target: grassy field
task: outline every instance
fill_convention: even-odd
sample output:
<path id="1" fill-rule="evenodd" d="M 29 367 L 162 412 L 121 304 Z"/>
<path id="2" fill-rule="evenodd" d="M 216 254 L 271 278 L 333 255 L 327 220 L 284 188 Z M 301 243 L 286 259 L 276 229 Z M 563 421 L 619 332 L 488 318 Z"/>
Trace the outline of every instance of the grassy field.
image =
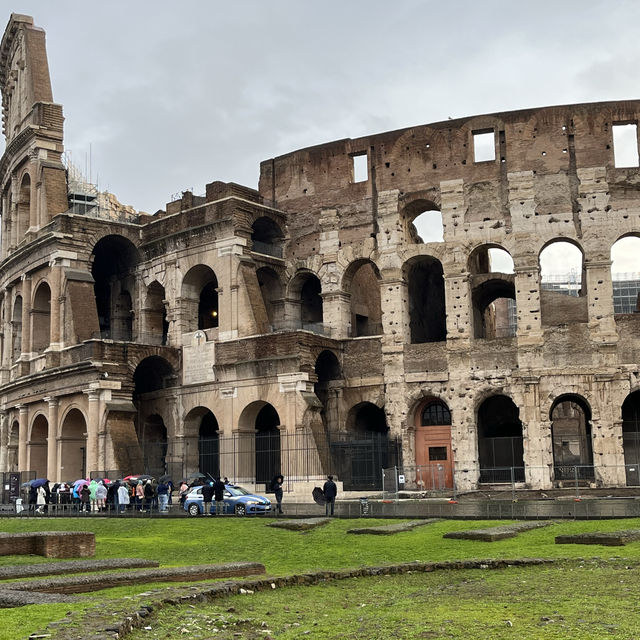
<path id="1" fill-rule="evenodd" d="M 301 637 L 301 624 L 308 624 L 309 638 L 359 637 L 446 638 L 514 638 L 635 638 L 625 620 L 640 627 L 636 573 L 623 567 L 640 564 L 640 542 L 619 548 L 553 544 L 558 534 L 640 528 L 640 520 L 565 521 L 499 542 L 489 543 L 442 539 L 446 531 L 494 526 L 505 522 L 469 521 L 444 521 L 391 536 L 350 536 L 346 529 L 362 525 L 362 521 L 335 519 L 327 526 L 303 533 L 268 528 L 266 519 L 136 519 L 1 519 L 2 531 L 73 530 L 94 531 L 97 539 L 96 558 L 135 557 L 154 559 L 167 566 L 248 560 L 262 562 L 270 575 L 284 575 L 318 569 L 342 568 L 403 562 L 490 558 L 565 558 L 573 561 L 563 567 L 461 572 L 357 580 L 303 589 L 287 589 L 245 597 L 241 596 L 202 609 L 160 614 L 169 621 L 154 631 L 141 631 L 137 637 L 211 637 L 195 635 L 198 615 L 207 628 L 233 607 L 239 620 L 251 619 L 246 628 L 238 628 L 236 619 L 227 626 L 246 637 L 267 637 L 262 622 L 281 638 Z M 29 606 L 0 612 L 0 638 L 13 640 L 45 627 L 46 622 L 63 618 L 69 612 L 95 606 L 121 606 L 123 599 L 144 591 L 145 586 L 106 590 L 86 595 L 79 604 Z M 0 558 L 0 565 L 43 562 L 43 558 L 14 556 Z M 594 614 L 604 626 L 594 635 L 585 635 L 592 626 Z M 393 631 L 399 617 L 408 621 Z M 188 617 L 194 628 L 181 624 Z M 367 520 L 367 524 L 381 524 L 385 521 Z M 245 612 L 240 608 L 249 606 L 256 609 Z M 459 635 L 468 627 L 470 635 Z M 551 587 L 559 591 L 549 596 Z M 260 624 L 252 631 L 256 619 Z"/>

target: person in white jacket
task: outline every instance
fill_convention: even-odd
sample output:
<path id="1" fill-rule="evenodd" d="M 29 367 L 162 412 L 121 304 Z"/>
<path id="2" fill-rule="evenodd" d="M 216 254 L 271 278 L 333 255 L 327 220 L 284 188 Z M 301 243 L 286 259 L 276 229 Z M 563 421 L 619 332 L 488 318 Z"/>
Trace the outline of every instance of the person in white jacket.
<path id="1" fill-rule="evenodd" d="M 119 485 L 117 493 L 118 497 L 118 501 L 119 513 L 123 514 L 125 510 L 130 502 L 129 489 L 126 483 L 123 482 Z"/>
<path id="2" fill-rule="evenodd" d="M 36 503 L 37 507 L 36 512 L 40 514 L 44 513 L 44 507 L 46 504 L 46 491 L 43 485 L 37 488 L 37 494 Z"/>

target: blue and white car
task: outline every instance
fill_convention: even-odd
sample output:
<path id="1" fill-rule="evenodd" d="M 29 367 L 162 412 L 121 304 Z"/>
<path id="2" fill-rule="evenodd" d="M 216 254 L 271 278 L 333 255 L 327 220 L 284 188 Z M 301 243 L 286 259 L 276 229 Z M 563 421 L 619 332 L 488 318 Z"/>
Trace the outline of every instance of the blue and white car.
<path id="1" fill-rule="evenodd" d="M 262 496 L 256 495 L 251 493 L 242 487 L 230 484 L 225 486 L 224 499 L 224 514 L 234 514 L 239 516 L 259 514 L 269 512 L 271 508 L 271 503 L 269 499 Z M 198 486 L 193 488 L 187 495 L 184 504 L 184 508 L 190 516 L 197 516 L 203 514 L 204 508 L 203 504 L 202 487 Z M 211 504 L 210 513 L 215 514 L 215 500 Z"/>

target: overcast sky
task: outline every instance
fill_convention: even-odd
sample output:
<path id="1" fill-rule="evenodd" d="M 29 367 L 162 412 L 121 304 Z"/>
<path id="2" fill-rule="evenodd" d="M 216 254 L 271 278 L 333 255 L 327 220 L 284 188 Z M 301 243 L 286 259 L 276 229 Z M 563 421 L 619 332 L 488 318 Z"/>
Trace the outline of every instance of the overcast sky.
<path id="1" fill-rule="evenodd" d="M 302 0 L 170 1 L 133 1 L 2 0 L 7 22 L 10 11 L 29 14 L 46 32 L 54 99 L 65 107 L 65 147 L 83 171 L 91 144 L 92 178 L 122 201 L 148 213 L 164 207 L 173 195 L 191 187 L 199 195 L 212 180 L 234 181 L 256 188 L 260 161 L 309 145 L 475 114 L 557 104 L 637 98 L 640 61 L 640 1 L 540 1 L 536 2 L 377 0 L 306 2 Z"/>

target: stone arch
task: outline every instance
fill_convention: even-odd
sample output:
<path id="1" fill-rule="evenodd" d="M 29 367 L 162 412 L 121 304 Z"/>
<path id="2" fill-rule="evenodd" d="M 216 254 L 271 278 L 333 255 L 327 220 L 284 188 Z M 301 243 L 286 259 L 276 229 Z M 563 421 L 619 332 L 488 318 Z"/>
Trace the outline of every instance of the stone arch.
<path id="1" fill-rule="evenodd" d="M 640 485 L 640 390 L 634 390 L 625 399 L 621 407 L 622 419 L 622 428 L 623 446 L 627 486 L 636 486 Z"/>
<path id="2" fill-rule="evenodd" d="M 31 332 L 32 352 L 41 353 L 50 345 L 51 299 L 51 290 L 48 283 L 43 280 L 36 287 L 33 297 L 31 319 Z"/>
<path id="3" fill-rule="evenodd" d="M 566 393 L 556 397 L 550 409 L 549 416 L 551 423 L 551 431 L 554 465 L 554 478 L 557 482 L 572 481 L 577 477 L 584 481 L 592 481 L 594 477 L 592 440 L 592 420 L 591 407 L 585 398 L 580 395 L 572 393 Z"/>
<path id="4" fill-rule="evenodd" d="M 284 233 L 278 224 L 271 218 L 267 216 L 260 216 L 253 222 L 251 238 L 252 244 L 252 251 L 254 252 L 281 258 L 283 257 L 283 251 Z"/>
<path id="5" fill-rule="evenodd" d="M 519 409 L 511 398 L 503 394 L 496 394 L 485 398 L 477 408 L 477 424 L 478 456 L 481 483 L 509 483 L 513 480 L 523 482 L 524 478 L 523 424 L 519 417 Z"/>
<path id="6" fill-rule="evenodd" d="M 336 354 L 332 351 L 325 349 L 316 358 L 314 369 L 317 379 L 314 385 L 314 392 L 322 404 L 321 417 L 324 427 L 329 432 L 339 431 L 340 417 L 341 392 L 343 383 L 343 375 L 342 368 Z"/>
<path id="7" fill-rule="evenodd" d="M 359 259 L 349 265 L 343 276 L 343 289 L 350 297 L 351 337 L 369 336 L 382 334 L 382 316 L 380 286 L 380 274 L 376 264 L 370 260 L 364 259 Z"/>
<path id="8" fill-rule="evenodd" d="M 49 428 L 49 424 L 45 414 L 38 412 L 31 423 L 28 445 L 28 464 L 29 470 L 35 473 L 35 477 L 40 477 L 47 478 L 49 471 L 47 465 L 47 445 Z"/>
<path id="9" fill-rule="evenodd" d="M 345 425 L 350 446 L 344 452 L 345 456 L 339 459 L 339 477 L 343 480 L 345 487 L 379 489 L 382 485 L 382 469 L 388 467 L 392 461 L 390 456 L 389 437 L 389 429 L 384 408 L 370 402 L 364 401 L 356 404 L 349 409 L 345 418 Z"/>
<path id="10" fill-rule="evenodd" d="M 274 330 L 281 328 L 284 322 L 284 304 L 283 287 L 281 279 L 278 273 L 273 269 L 269 267 L 263 267 L 256 270 L 256 274 L 267 316 L 269 324 Z"/>
<path id="11" fill-rule="evenodd" d="M 94 290 L 101 338 L 127 341 L 131 341 L 133 337 L 134 309 L 137 292 L 135 272 L 139 261 L 139 254 L 135 245 L 126 237 L 116 234 L 103 236 L 93 247 L 91 272 L 94 279 Z"/>
<path id="12" fill-rule="evenodd" d="M 238 420 L 238 427 L 240 432 L 252 447 L 242 447 L 247 451 L 241 464 L 241 474 L 247 476 L 253 476 L 255 483 L 267 483 L 277 474 L 281 472 L 281 451 L 280 418 L 275 406 L 265 401 L 259 400 L 251 403 L 244 408 Z"/>
<path id="13" fill-rule="evenodd" d="M 640 233 L 628 233 L 619 237 L 612 245 L 610 250 L 612 290 L 614 313 L 618 314 L 627 313 L 635 313 L 640 311 Z"/>
<path id="14" fill-rule="evenodd" d="M 515 336 L 517 319 L 515 300 L 515 286 L 513 277 L 503 275 L 499 277 L 493 277 L 479 282 L 473 287 L 471 296 L 474 333 L 474 337 L 488 339 L 510 337 Z"/>
<path id="15" fill-rule="evenodd" d="M 212 268 L 203 264 L 198 264 L 189 269 L 182 280 L 181 289 L 181 303 L 183 315 L 183 332 L 189 332 L 219 327 L 219 320 L 218 279 Z"/>
<path id="16" fill-rule="evenodd" d="M 405 231 L 405 236 L 408 242 L 417 243 L 444 242 L 444 227 L 442 215 L 439 205 L 432 201 L 425 198 L 415 198 L 409 202 L 402 208 L 401 217 Z"/>
<path id="17" fill-rule="evenodd" d="M 153 413 L 137 421 L 137 430 L 138 438 L 142 450 L 143 468 L 142 472 L 158 478 L 167 472 L 168 433 L 163 417 L 157 413 Z"/>
<path id="18" fill-rule="evenodd" d="M 214 414 L 209 408 L 200 405 L 190 410 L 185 419 L 185 435 L 187 439 L 187 446 L 189 450 L 193 448 L 197 451 L 197 458 L 189 451 L 185 461 L 188 471 L 197 470 L 212 478 L 220 477 L 220 433 L 219 424 Z"/>
<path id="19" fill-rule="evenodd" d="M 545 242 L 538 253 L 538 260 L 540 271 L 541 288 L 544 290 L 553 291 L 559 294 L 581 297 L 586 295 L 586 285 L 584 251 L 580 243 L 569 237 L 555 237 Z"/>
<path id="20" fill-rule="evenodd" d="M 514 273 L 514 262 L 510 252 L 506 248 L 499 244 L 495 243 L 484 243 L 477 246 L 471 251 L 467 260 L 467 266 L 468 272 L 472 275 L 476 275 L 494 273 L 504 273 L 509 274 Z"/>
<path id="21" fill-rule="evenodd" d="M 447 403 L 442 399 L 436 396 L 428 395 L 417 402 L 413 410 L 414 419 L 416 472 L 415 477 L 416 488 L 423 490 L 438 490 L 453 487 L 453 458 L 451 442 L 451 412 Z"/>
<path id="22" fill-rule="evenodd" d="M 143 310 L 143 342 L 151 344 L 157 344 L 166 345 L 168 338 L 168 330 L 169 326 L 165 304 L 165 289 L 156 279 L 152 283 L 147 286 Z"/>
<path id="23" fill-rule="evenodd" d="M 31 199 L 31 177 L 29 173 L 25 172 L 21 179 L 16 209 L 16 213 L 17 219 L 15 245 L 21 242 L 30 226 L 32 202 Z"/>
<path id="24" fill-rule="evenodd" d="M 22 352 L 22 311 L 23 303 L 21 295 L 17 295 L 14 302 L 11 325 L 12 327 L 12 341 L 13 339 L 12 349 L 13 361 L 18 360 Z"/>
<path id="25" fill-rule="evenodd" d="M 61 477 L 71 483 L 79 478 L 87 477 L 86 460 L 87 426 L 86 418 L 82 411 L 74 406 L 65 411 L 61 424 L 59 439 L 59 449 L 60 471 Z"/>
<path id="26" fill-rule="evenodd" d="M 403 267 L 404 277 L 407 284 L 408 292 L 407 301 L 411 344 L 446 341 L 446 306 L 443 268 L 440 261 L 430 256 L 416 256 L 405 263 Z"/>
<path id="27" fill-rule="evenodd" d="M 289 284 L 288 291 L 289 304 L 292 305 L 292 313 L 294 328 L 300 328 L 320 332 L 323 322 L 323 314 L 322 287 L 320 279 L 315 273 L 305 270 L 297 272 Z"/>

